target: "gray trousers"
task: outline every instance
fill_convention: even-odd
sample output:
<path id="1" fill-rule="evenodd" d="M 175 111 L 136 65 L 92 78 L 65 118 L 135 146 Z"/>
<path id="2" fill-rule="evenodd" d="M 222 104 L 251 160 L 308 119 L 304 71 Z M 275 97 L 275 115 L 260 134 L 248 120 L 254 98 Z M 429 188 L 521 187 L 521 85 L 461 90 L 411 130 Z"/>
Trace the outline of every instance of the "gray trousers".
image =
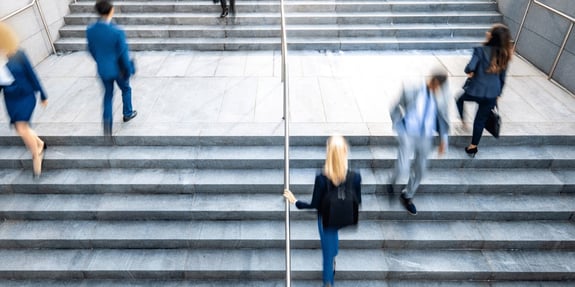
<path id="1" fill-rule="evenodd" d="M 425 173 L 427 165 L 427 159 L 432 147 L 432 137 L 418 136 L 399 135 L 398 138 L 399 143 L 397 160 L 396 162 L 395 169 L 390 178 L 390 184 L 395 184 L 398 179 L 404 178 L 409 171 L 409 179 L 403 193 L 406 198 L 412 198 L 415 194 L 420 183 Z M 413 165 L 410 165 L 410 159 L 412 155 L 414 156 Z"/>

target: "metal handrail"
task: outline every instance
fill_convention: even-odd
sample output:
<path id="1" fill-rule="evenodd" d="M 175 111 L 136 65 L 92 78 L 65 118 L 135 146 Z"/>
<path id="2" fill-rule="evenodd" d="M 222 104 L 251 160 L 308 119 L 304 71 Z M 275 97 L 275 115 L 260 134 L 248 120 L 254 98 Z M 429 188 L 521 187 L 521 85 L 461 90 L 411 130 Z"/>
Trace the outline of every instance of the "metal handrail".
<path id="1" fill-rule="evenodd" d="M 14 12 L 0 19 L 2 22 L 8 19 L 21 13 L 31 7 L 35 5 L 36 5 L 37 8 L 39 12 L 43 26 L 51 46 L 53 53 L 56 53 L 56 48 L 55 50 L 54 42 L 50 34 L 50 32 L 43 11 L 40 6 L 39 2 L 36 0 L 32 0 L 30 3 Z"/>
<path id="2" fill-rule="evenodd" d="M 32 0 L 31 2 L 22 8 L 19 9 L 6 16 L 1 19 L 0 20 L 2 22 L 18 14 L 19 14 L 24 11 L 31 7 L 35 4 L 36 0 Z"/>
<path id="3" fill-rule="evenodd" d="M 543 3 L 538 0 L 530 0 L 525 11 L 522 21 L 520 25 L 514 46 L 514 49 L 517 45 L 518 40 L 519 42 L 519 37 L 524 27 L 525 21 L 530 8 L 533 2 L 534 3 L 560 16 L 561 16 L 570 21 L 570 24 L 567 32 L 564 38 L 561 46 L 548 75 L 548 79 L 552 78 L 557 66 L 560 59 L 563 53 L 569 38 L 573 30 L 575 22 L 575 18 L 565 13 Z"/>
<path id="4" fill-rule="evenodd" d="M 281 77 L 283 84 L 283 97 L 284 141 L 284 190 L 289 190 L 290 184 L 290 180 L 289 141 L 289 89 L 287 57 L 287 43 L 284 0 L 280 0 L 281 26 L 281 41 L 282 63 L 282 73 Z M 286 277 L 286 287 L 291 287 L 291 260 L 290 211 L 290 202 L 286 197 L 285 202 L 285 241 L 286 247 L 285 251 Z"/>

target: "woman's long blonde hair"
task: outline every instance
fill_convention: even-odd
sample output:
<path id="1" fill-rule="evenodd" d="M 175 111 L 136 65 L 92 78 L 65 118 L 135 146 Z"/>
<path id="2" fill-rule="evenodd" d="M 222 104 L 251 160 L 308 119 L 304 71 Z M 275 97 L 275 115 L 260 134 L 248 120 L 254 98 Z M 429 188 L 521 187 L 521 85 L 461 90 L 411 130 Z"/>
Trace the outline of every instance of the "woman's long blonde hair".
<path id="1" fill-rule="evenodd" d="M 11 27 L 4 23 L 5 22 L 0 22 L 0 50 L 2 50 L 9 56 L 14 54 L 18 51 L 19 41 L 17 36 Z"/>
<path id="2" fill-rule="evenodd" d="M 327 178 L 331 180 L 333 184 L 337 186 L 345 181 L 347 173 L 348 167 L 348 153 L 349 147 L 347 142 L 343 136 L 335 135 L 337 136 L 332 136 L 327 140 L 326 151 L 326 159 L 324 167 L 324 173 Z"/>

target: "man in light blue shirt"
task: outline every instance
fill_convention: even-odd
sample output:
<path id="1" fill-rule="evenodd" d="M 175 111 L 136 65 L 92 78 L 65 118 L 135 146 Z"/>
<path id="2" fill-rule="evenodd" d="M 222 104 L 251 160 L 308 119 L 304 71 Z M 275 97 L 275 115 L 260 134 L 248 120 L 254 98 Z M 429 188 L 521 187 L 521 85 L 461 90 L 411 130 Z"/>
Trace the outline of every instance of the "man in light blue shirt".
<path id="1" fill-rule="evenodd" d="M 391 109 L 391 117 L 394 129 L 398 135 L 398 156 L 395 169 L 391 176 L 388 191 L 393 193 L 393 185 L 400 178 L 409 172 L 409 180 L 401 195 L 401 201 L 409 213 L 413 215 L 417 215 L 417 210 L 412 200 L 422 179 L 426 169 L 427 157 L 432 147 L 433 137 L 437 131 L 440 136 L 439 153 L 443 154 L 447 148 L 449 127 L 448 116 L 448 110 L 449 94 L 447 86 L 447 74 L 442 71 L 436 71 L 427 82 L 415 87 L 404 88 L 398 103 Z M 410 167 L 410 157 L 414 153 L 414 165 Z"/>

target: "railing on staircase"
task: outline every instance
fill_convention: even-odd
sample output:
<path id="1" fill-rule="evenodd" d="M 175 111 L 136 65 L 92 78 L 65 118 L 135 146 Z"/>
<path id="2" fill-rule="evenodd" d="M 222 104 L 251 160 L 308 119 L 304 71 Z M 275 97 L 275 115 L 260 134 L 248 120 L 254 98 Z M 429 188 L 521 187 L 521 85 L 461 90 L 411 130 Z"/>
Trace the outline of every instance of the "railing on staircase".
<path id="1" fill-rule="evenodd" d="M 564 38 L 561 46 L 555 59 L 550 71 L 548 75 L 548 79 L 552 78 L 561 56 L 566 46 L 568 40 L 573 30 L 575 22 L 575 18 L 564 13 L 554 8 L 543 3 L 538 0 L 529 0 L 528 4 L 523 17 L 517 34 L 515 43 L 514 48 L 516 47 L 520 36 L 524 26 L 527 15 L 533 3 L 538 5 L 570 21 L 570 25 L 568 30 Z"/>
<path id="2" fill-rule="evenodd" d="M 41 8 L 39 2 L 36 0 L 32 0 L 30 3 L 23 7 L 0 19 L 0 22 L 4 22 L 6 20 L 10 19 L 10 18 L 19 14 L 26 10 L 35 5 L 37 8 L 39 12 L 43 26 L 51 46 L 53 53 L 56 53 L 56 49 L 54 45 L 54 42 L 50 34 L 50 33 L 46 19 L 42 9 Z"/>
<path id="3" fill-rule="evenodd" d="M 281 41 L 282 69 L 281 78 L 283 85 L 283 108 L 284 130 L 284 179 L 284 190 L 289 190 L 290 184 L 289 138 L 289 88 L 289 82 L 287 54 L 287 44 L 284 0 L 280 0 L 281 26 Z M 285 199 L 285 252 L 286 287 L 291 287 L 291 249 L 290 242 L 291 244 L 290 231 L 290 204 L 289 200 Z"/>

